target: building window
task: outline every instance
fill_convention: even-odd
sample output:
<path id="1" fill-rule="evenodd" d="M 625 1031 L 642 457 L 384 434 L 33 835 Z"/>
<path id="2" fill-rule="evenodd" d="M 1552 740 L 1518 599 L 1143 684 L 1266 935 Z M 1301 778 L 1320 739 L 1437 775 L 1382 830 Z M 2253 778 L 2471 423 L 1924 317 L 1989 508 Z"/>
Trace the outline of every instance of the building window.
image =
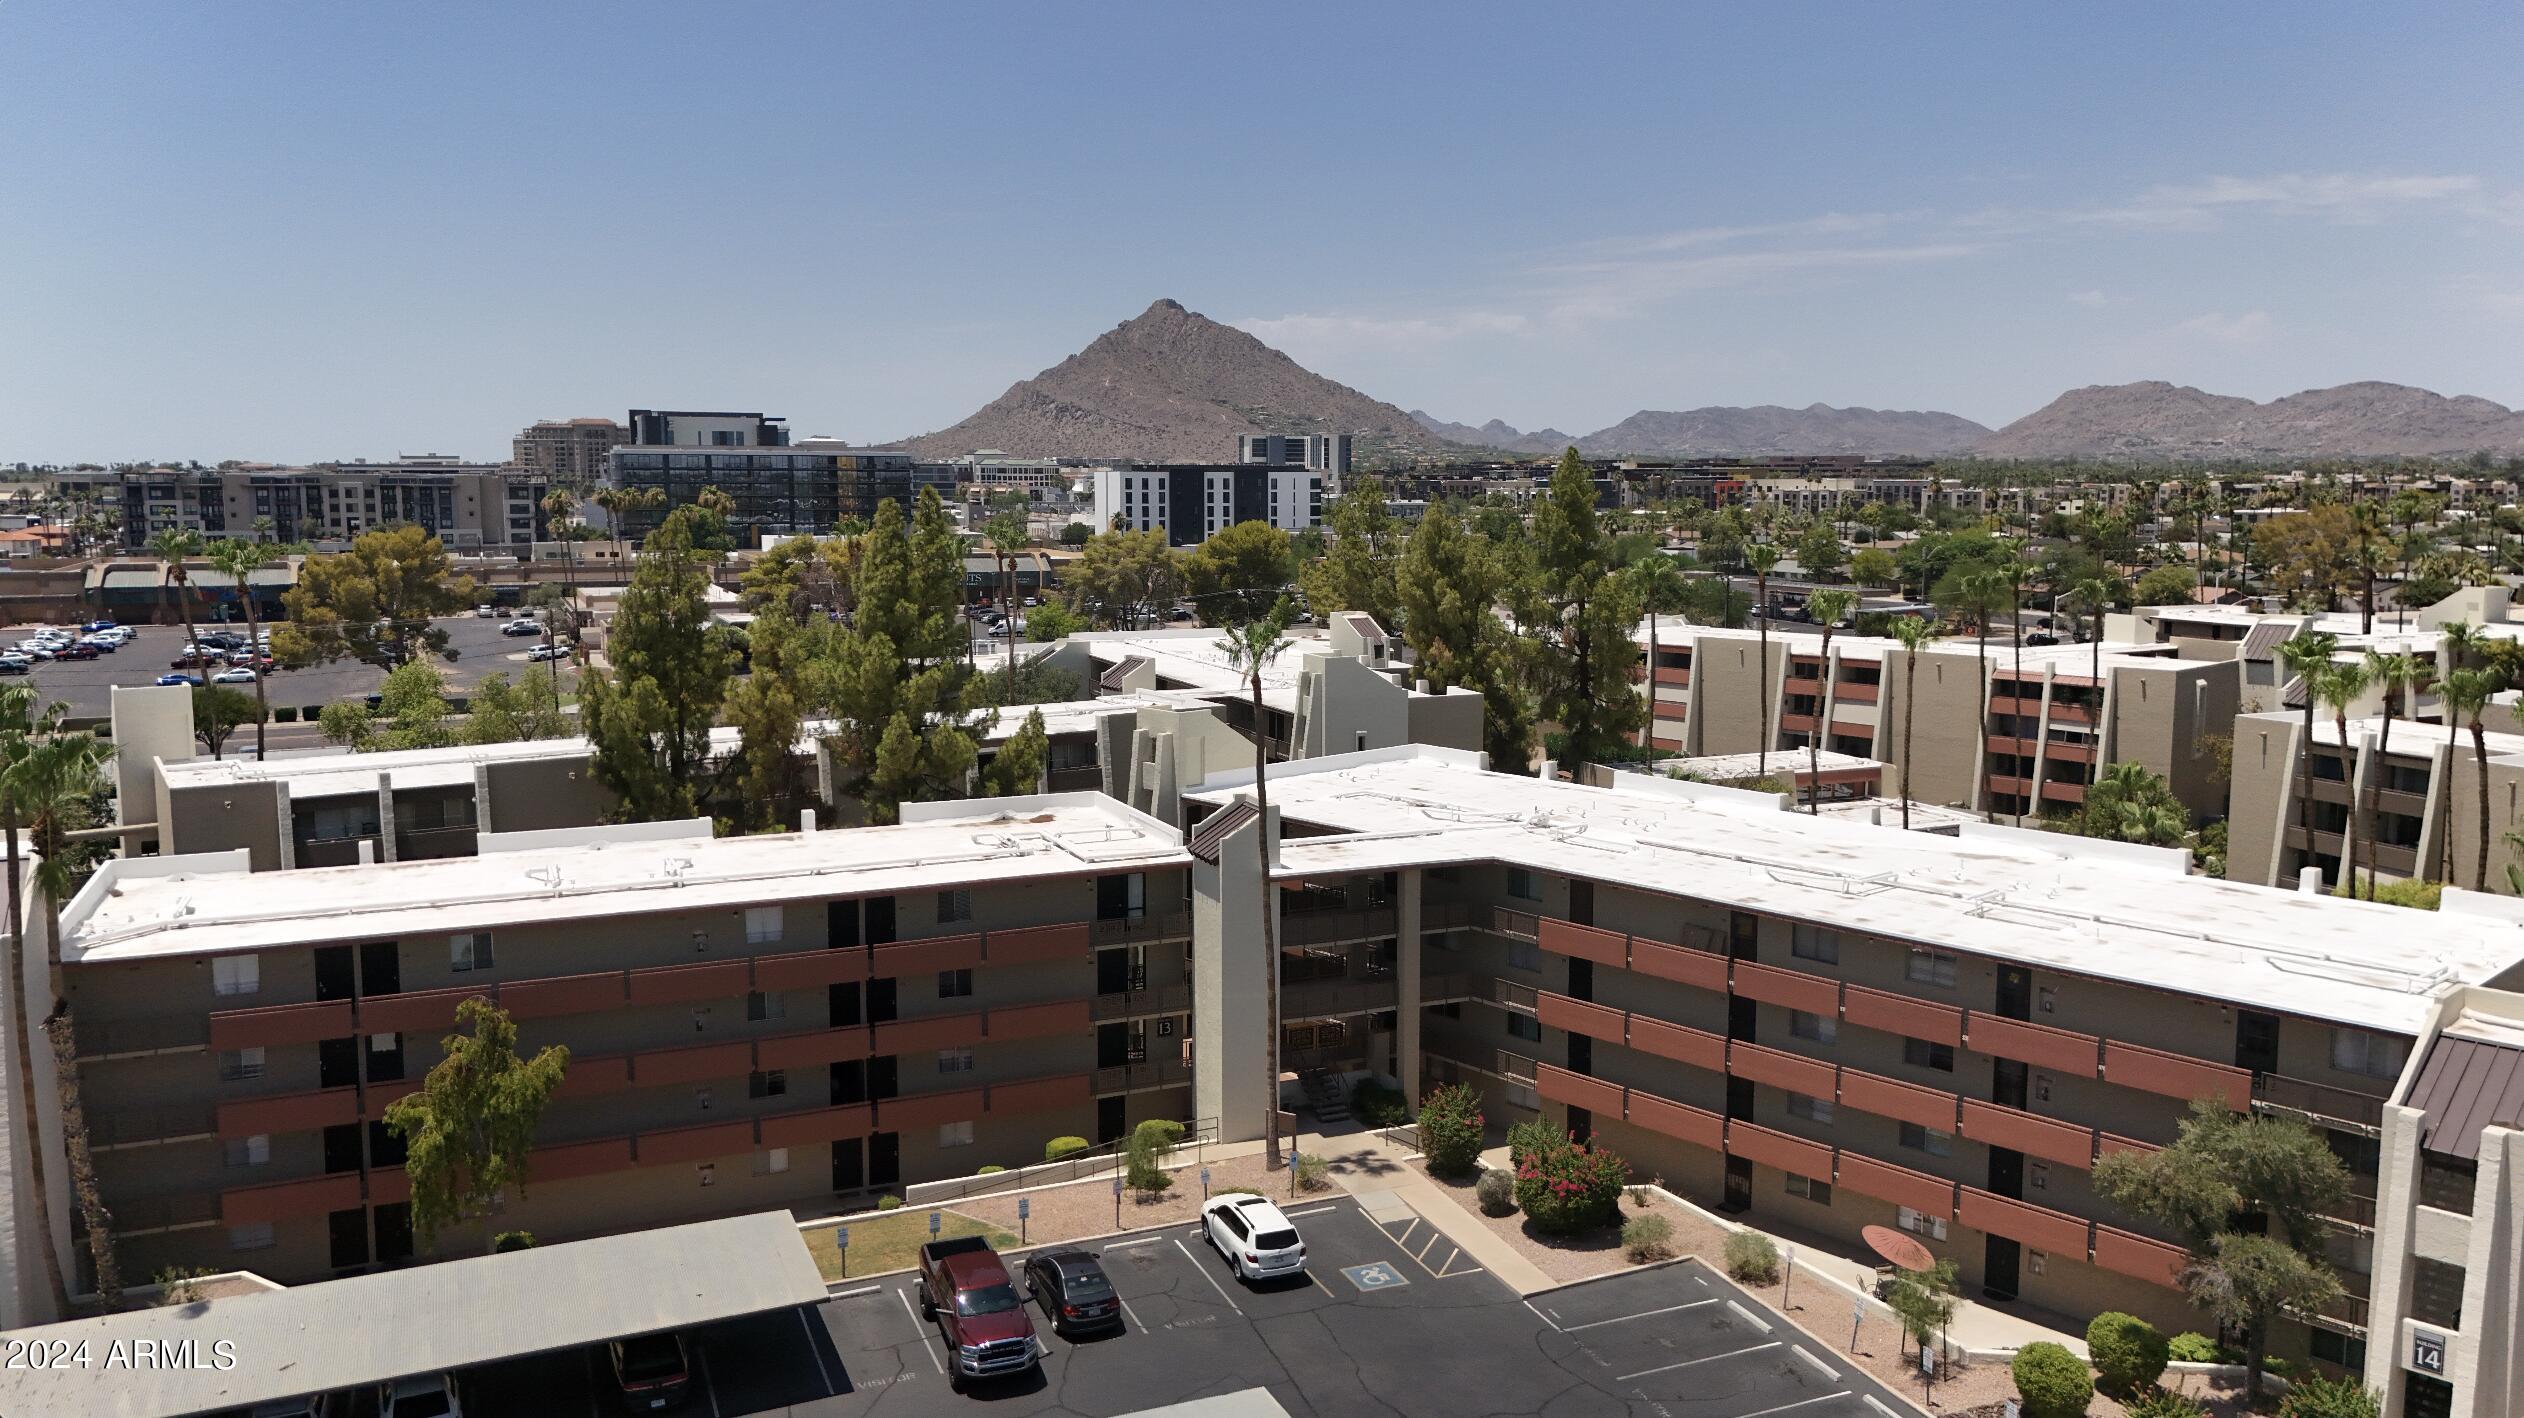
<path id="1" fill-rule="evenodd" d="M 229 1227 L 229 1240 L 232 1251 L 246 1251 L 270 1248 L 275 1244 L 274 1225 L 267 1221 Z"/>
<path id="2" fill-rule="evenodd" d="M 262 1077 L 265 1066 L 265 1048 L 257 1046 L 221 1052 L 219 1067 L 222 1081 L 241 1081 Z"/>
<path id="3" fill-rule="evenodd" d="M 1898 1207 L 1897 1212 L 1897 1225 L 1901 1230 L 1939 1241 L 1947 1239 L 1947 1223 L 1944 1218 L 1927 1215 L 1907 1207 Z"/>
<path id="4" fill-rule="evenodd" d="M 1956 983 L 1956 958 L 1952 955 L 1934 951 L 1914 950 L 1909 954 L 1906 970 L 1906 979 L 1910 982 L 1948 989 L 1954 988 Z"/>
<path id="5" fill-rule="evenodd" d="M 1788 1172 L 1785 1176 L 1787 1194 L 1827 1206 L 1831 1203 L 1832 1188 L 1831 1183 Z"/>
<path id="6" fill-rule="evenodd" d="M 2334 1028 L 2332 1036 L 2331 1065 L 2335 1070 L 2388 1079 L 2397 1078 L 2408 1056 L 2409 1040 L 2357 1030 Z"/>
<path id="7" fill-rule="evenodd" d="M 1523 1040 L 1537 1042 L 1542 1038 L 1541 1027 L 1537 1018 L 1510 1010 L 1507 1015 L 1507 1029 L 1510 1036 Z"/>
<path id="8" fill-rule="evenodd" d="M 2040 985 L 2037 989 L 2037 1012 L 2043 1014 L 2053 1014 L 2057 1012 L 2058 999 L 2056 987 Z"/>
<path id="9" fill-rule="evenodd" d="M 937 1051 L 937 1071 L 942 1074 L 967 1073 L 973 1071 L 975 1064 L 974 1050 L 970 1047 L 951 1047 Z"/>
<path id="10" fill-rule="evenodd" d="M 784 1096 L 787 1092 L 785 1070 L 774 1069 L 752 1072 L 748 1080 L 749 1098 L 758 1099 Z"/>
<path id="11" fill-rule="evenodd" d="M 1537 943 L 1510 938 L 1507 948 L 1507 964 L 1509 968 L 1521 971 L 1538 972 L 1540 952 Z"/>
<path id="12" fill-rule="evenodd" d="M 1839 938 L 1835 932 L 1804 923 L 1797 923 L 1792 928 L 1792 954 L 1797 958 L 1836 965 L 1839 961 Z"/>
<path id="13" fill-rule="evenodd" d="M 2310 1329 L 2310 1353 L 2313 1358 L 2357 1373 L 2363 1373 L 2366 1360 L 2366 1342 L 2361 1339 L 2319 1327 Z"/>
<path id="14" fill-rule="evenodd" d="M 211 963 L 215 996 L 229 996 L 259 993 L 259 956 L 245 955 L 215 957 Z"/>
<path id="15" fill-rule="evenodd" d="M 1510 897 L 1521 900 L 1539 902 L 1542 898 L 1538 880 L 1532 872 L 1526 869 L 1512 867 L 1507 870 L 1506 890 Z"/>
<path id="16" fill-rule="evenodd" d="M 940 924 L 967 922 L 973 918 L 969 889 L 940 891 L 937 896 L 937 919 Z"/>
<path id="17" fill-rule="evenodd" d="M 789 1150 L 785 1148 L 773 1148 L 756 1155 L 753 1170 L 756 1176 L 781 1174 L 788 1172 L 790 1164 Z"/>
<path id="18" fill-rule="evenodd" d="M 1904 1061 L 1913 1066 L 1951 1073 L 1955 1070 L 1953 1046 L 1913 1038 L 1904 1037 Z"/>
<path id="19" fill-rule="evenodd" d="M 748 907 L 745 912 L 745 938 L 748 944 L 765 944 L 781 941 L 783 934 L 783 908 L 776 906 Z"/>
<path id="20" fill-rule="evenodd" d="M 938 1146 L 943 1149 L 972 1145 L 974 1138 L 974 1123 L 970 1121 L 943 1123 L 938 1128 Z"/>
<path id="21" fill-rule="evenodd" d="M 1826 1044 L 1836 1043 L 1837 1035 L 1837 1020 L 1829 1016 L 1803 1011 L 1791 1010 L 1790 1015 L 1790 1031 L 1793 1038 Z"/>
<path id="22" fill-rule="evenodd" d="M 974 993 L 973 973 L 970 967 L 938 971 L 938 997 L 942 999 L 970 997 Z"/>
<path id="23" fill-rule="evenodd" d="M 491 933 L 483 932 L 451 936 L 449 944 L 450 971 L 461 972 L 491 969 L 494 963 L 493 940 Z"/>
<path id="24" fill-rule="evenodd" d="M 226 1165 L 231 1168 L 253 1167 L 268 1164 L 270 1154 L 270 1140 L 268 1135 L 259 1134 L 246 1137 L 228 1139 L 225 1143 Z"/>
<path id="25" fill-rule="evenodd" d="M 1905 1122 L 1899 1125 L 1899 1144 L 1903 1148 L 1941 1157 L 1952 1156 L 1953 1134 L 1928 1128 L 1920 1124 Z"/>
<path id="26" fill-rule="evenodd" d="M 785 999 L 778 993 L 754 991 L 747 995 L 747 1020 L 754 1022 L 781 1019 L 785 1017 Z"/>
<path id="27" fill-rule="evenodd" d="M 1822 1124 L 1829 1124 L 1834 1121 L 1836 1105 L 1831 1101 L 1800 1093 L 1791 1092 L 1788 1097 L 1787 1111 L 1791 1116 Z"/>

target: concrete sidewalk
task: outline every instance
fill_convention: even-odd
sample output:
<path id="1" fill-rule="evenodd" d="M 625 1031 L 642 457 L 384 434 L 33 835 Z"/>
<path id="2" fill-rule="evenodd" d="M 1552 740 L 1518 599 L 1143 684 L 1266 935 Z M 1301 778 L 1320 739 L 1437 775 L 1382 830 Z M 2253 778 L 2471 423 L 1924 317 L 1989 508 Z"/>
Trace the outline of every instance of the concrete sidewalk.
<path id="1" fill-rule="evenodd" d="M 1325 1158 L 1335 1182 L 1358 1199 L 1381 1224 L 1396 1201 L 1402 1203 L 1522 1297 L 1558 1287 L 1560 1283 L 1522 1256 L 1514 1246 L 1491 1231 L 1407 1161 L 1409 1153 L 1373 1133 L 1364 1131 L 1333 1136 L 1311 1133 L 1300 1136 L 1300 1151 Z"/>

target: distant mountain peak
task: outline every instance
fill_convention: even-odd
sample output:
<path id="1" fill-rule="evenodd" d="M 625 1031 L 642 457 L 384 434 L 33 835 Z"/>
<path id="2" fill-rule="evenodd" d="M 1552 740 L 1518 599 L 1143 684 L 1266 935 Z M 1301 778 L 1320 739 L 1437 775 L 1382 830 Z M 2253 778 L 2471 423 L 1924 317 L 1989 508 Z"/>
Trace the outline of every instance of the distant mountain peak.
<path id="1" fill-rule="evenodd" d="M 2076 388 L 1982 440 L 1974 452 L 1993 457 L 2167 460 L 2270 459 L 2381 456 L 2459 456 L 2479 451 L 2524 454 L 2524 414 L 2475 396 L 2444 396 L 2425 389 L 2382 381 L 2361 381 L 2300 392 L 2264 403 L 2157 380 Z"/>

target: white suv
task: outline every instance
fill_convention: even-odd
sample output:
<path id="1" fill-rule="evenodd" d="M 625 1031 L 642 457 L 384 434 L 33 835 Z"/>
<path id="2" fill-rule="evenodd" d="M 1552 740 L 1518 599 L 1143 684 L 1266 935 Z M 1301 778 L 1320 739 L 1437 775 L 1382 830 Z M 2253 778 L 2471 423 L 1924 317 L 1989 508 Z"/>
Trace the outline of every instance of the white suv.
<path id="1" fill-rule="evenodd" d="M 1305 1266 L 1305 1247 L 1293 1223 L 1272 1201 L 1255 1195 L 1238 1193 L 1215 1197 L 1202 1208 L 1202 1226 L 1207 1240 L 1224 1255 L 1241 1280 L 1252 1281 L 1301 1273 Z"/>

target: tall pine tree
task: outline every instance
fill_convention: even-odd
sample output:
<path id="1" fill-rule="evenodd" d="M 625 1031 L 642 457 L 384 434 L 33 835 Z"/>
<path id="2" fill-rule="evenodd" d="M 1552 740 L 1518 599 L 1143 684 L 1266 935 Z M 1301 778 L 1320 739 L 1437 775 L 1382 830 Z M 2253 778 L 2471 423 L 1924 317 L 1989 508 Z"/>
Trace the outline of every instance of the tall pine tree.
<path id="1" fill-rule="evenodd" d="M 897 822 L 901 803 L 964 796 L 979 752 L 975 736 L 995 723 L 995 715 L 975 715 L 977 675 L 964 656 L 970 640 L 959 610 L 963 571 L 962 543 L 934 490 L 925 488 L 910 518 L 892 498 L 882 502 L 865 540 L 855 577 L 855 617 L 823 671 L 822 694 L 841 726 L 833 745 L 843 767 L 843 789 L 859 798 L 871 823 Z"/>
<path id="2" fill-rule="evenodd" d="M 716 555 L 696 548 L 692 537 L 696 512 L 679 508 L 648 537 L 607 636 L 605 652 L 611 668 L 582 677 L 582 712 L 595 753 L 594 772 L 621 799 L 623 816 L 636 822 L 692 817 L 703 803 L 698 784 L 708 759 L 709 735 L 727 691 L 736 658 L 726 630 L 711 621 L 706 596 Z"/>
<path id="3" fill-rule="evenodd" d="M 1633 634 L 1638 615 L 1635 591 L 1618 570 L 1597 509 L 1595 481 L 1574 447 L 1566 451 L 1533 515 L 1537 587 L 1545 612 L 1538 627 L 1546 650 L 1536 660 L 1541 714 L 1566 736 L 1559 758 L 1570 768 L 1619 754 L 1645 719 L 1646 704 L 1630 680 L 1641 654 Z"/>
<path id="4" fill-rule="evenodd" d="M 1510 630 L 1495 609 L 1511 574 L 1505 560 L 1487 539 L 1466 529 L 1450 505 L 1432 505 L 1402 550 L 1396 588 L 1403 636 L 1414 652 L 1415 672 L 1439 692 L 1460 686 L 1484 697 L 1484 746 L 1495 770 L 1522 773 L 1531 770 L 1534 709 L 1522 682 L 1528 644 Z"/>

